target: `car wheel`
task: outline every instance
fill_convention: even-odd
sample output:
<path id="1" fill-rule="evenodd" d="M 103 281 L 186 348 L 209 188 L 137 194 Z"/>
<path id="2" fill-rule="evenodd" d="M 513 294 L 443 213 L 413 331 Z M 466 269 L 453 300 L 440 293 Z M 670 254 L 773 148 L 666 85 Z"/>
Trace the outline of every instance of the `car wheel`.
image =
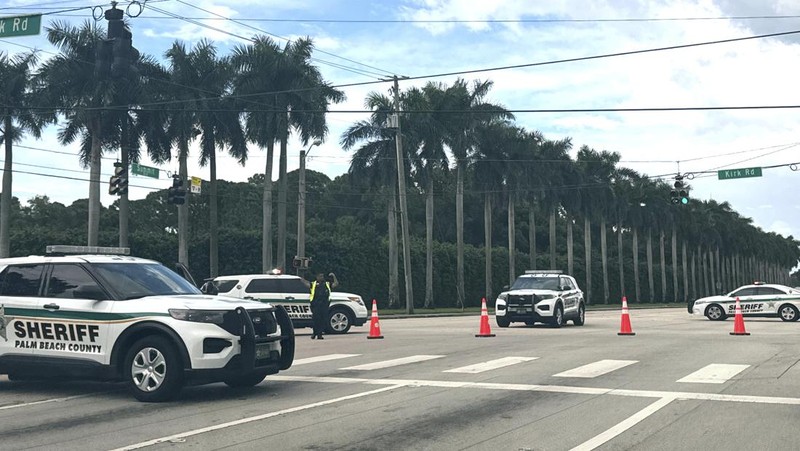
<path id="1" fill-rule="evenodd" d="M 535 321 L 533 320 L 526 320 L 525 323 L 527 326 L 531 326 L 535 325 Z"/>
<path id="2" fill-rule="evenodd" d="M 553 314 L 553 318 L 551 321 L 551 326 L 554 328 L 561 328 L 564 324 L 564 319 L 563 308 L 561 304 L 557 304 L 554 310 Z"/>
<path id="3" fill-rule="evenodd" d="M 779 315 L 782 320 L 789 322 L 797 321 L 800 317 L 800 313 L 795 305 L 789 304 L 785 304 L 780 307 L 779 311 Z"/>
<path id="4" fill-rule="evenodd" d="M 352 313 L 346 310 L 340 308 L 332 310 L 329 314 L 329 318 L 327 332 L 331 334 L 346 334 L 350 329 L 354 321 Z"/>
<path id="5" fill-rule="evenodd" d="M 713 304 L 707 307 L 705 316 L 710 320 L 715 321 L 721 321 L 726 319 L 727 315 L 724 310 L 721 306 L 716 304 Z"/>
<path id="6" fill-rule="evenodd" d="M 584 304 L 580 304 L 578 310 L 578 315 L 573 321 L 574 325 L 577 326 L 583 326 L 585 323 L 585 308 Z"/>
<path id="7" fill-rule="evenodd" d="M 239 374 L 226 378 L 223 382 L 230 387 L 235 388 L 253 387 L 263 381 L 269 372 L 261 370 L 249 373 Z"/>
<path id="8" fill-rule="evenodd" d="M 183 366 L 175 345 L 167 339 L 159 336 L 149 336 L 139 340 L 130 348 L 126 356 L 124 367 L 126 383 L 135 398 L 140 401 L 147 402 L 160 402 L 170 400 L 178 394 L 183 385 Z"/>
<path id="9" fill-rule="evenodd" d="M 511 321 L 507 318 L 502 316 L 496 316 L 496 321 L 498 326 L 502 328 L 510 327 L 509 326 Z"/>

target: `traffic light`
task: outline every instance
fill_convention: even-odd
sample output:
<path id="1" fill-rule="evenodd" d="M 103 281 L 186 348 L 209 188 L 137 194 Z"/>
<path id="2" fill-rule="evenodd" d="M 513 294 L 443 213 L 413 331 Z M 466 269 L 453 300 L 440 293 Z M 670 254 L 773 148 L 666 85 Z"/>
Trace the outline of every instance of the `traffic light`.
<path id="1" fill-rule="evenodd" d="M 671 200 L 673 204 L 687 205 L 689 202 L 689 187 L 685 184 L 683 175 L 679 174 L 675 176 L 675 180 L 671 192 Z"/>
<path id="2" fill-rule="evenodd" d="M 112 49 L 113 43 L 111 40 L 103 39 L 98 44 L 95 50 L 95 67 L 94 69 L 95 77 L 100 80 L 104 80 L 108 78 L 111 72 Z"/>
<path id="3" fill-rule="evenodd" d="M 139 59 L 139 51 L 132 46 L 132 33 L 127 29 L 123 29 L 121 37 L 115 39 L 113 49 L 113 62 L 111 66 L 111 72 L 114 77 L 126 77 L 131 78 L 135 77 L 137 70 L 134 63 Z"/>
<path id="4" fill-rule="evenodd" d="M 111 176 L 109 182 L 109 195 L 123 195 L 127 193 L 128 189 L 128 182 L 127 171 L 121 162 L 114 162 L 114 175 Z"/>
<path id="5" fill-rule="evenodd" d="M 179 205 L 183 205 L 185 202 L 186 190 L 183 186 L 183 182 L 177 174 L 173 176 L 173 185 L 168 190 L 168 202 L 172 204 Z"/>

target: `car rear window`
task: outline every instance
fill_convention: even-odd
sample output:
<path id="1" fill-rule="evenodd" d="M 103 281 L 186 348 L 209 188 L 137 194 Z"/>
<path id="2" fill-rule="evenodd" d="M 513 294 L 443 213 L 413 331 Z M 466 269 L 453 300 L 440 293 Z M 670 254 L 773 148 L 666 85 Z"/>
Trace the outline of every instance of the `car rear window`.
<path id="1" fill-rule="evenodd" d="M 279 281 L 276 279 L 253 279 L 247 286 L 245 290 L 248 293 L 280 293 Z"/>

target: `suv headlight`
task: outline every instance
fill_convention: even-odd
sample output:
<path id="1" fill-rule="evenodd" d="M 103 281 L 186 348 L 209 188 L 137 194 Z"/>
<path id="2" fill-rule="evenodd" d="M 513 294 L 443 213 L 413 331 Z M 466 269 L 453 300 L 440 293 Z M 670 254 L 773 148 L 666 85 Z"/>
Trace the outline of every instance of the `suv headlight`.
<path id="1" fill-rule="evenodd" d="M 220 326 L 224 324 L 224 315 L 229 311 L 209 310 L 177 309 L 169 309 L 170 316 L 178 320 L 202 323 L 208 323 L 215 324 Z"/>
<path id="2" fill-rule="evenodd" d="M 353 296 L 355 297 L 348 297 L 348 301 L 349 300 L 358 304 L 362 306 L 366 306 L 365 305 L 361 297 L 357 296 Z"/>
<path id="3" fill-rule="evenodd" d="M 552 294 L 544 294 L 540 295 L 535 295 L 537 296 L 539 300 L 545 300 L 554 299 L 556 296 Z"/>
<path id="4" fill-rule="evenodd" d="M 507 293 L 501 293 L 497 298 L 498 300 L 507 301 L 508 295 Z"/>

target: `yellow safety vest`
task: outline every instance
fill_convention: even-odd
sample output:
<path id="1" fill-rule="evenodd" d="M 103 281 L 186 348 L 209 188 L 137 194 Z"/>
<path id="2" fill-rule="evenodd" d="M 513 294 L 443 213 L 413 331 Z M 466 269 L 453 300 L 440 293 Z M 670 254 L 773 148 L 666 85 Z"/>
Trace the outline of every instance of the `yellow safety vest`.
<path id="1" fill-rule="evenodd" d="M 314 300 L 315 290 L 318 283 L 319 282 L 315 281 L 311 283 L 310 296 L 310 300 L 312 301 Z M 329 282 L 325 282 L 325 283 L 328 293 L 329 296 L 331 292 L 331 288 Z"/>

